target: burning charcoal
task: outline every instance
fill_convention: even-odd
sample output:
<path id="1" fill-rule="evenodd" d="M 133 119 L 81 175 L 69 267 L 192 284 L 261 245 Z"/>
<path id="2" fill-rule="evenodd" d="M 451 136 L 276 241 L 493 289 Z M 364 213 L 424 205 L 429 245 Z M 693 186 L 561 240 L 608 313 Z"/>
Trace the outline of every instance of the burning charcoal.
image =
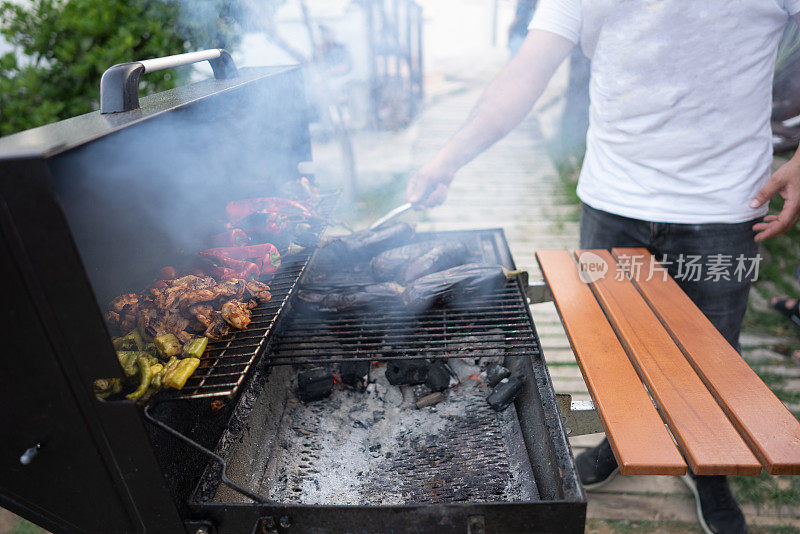
<path id="1" fill-rule="evenodd" d="M 435 405 L 445 400 L 445 396 L 442 392 L 438 391 L 433 393 L 432 393 L 418 399 L 415 404 L 418 410 L 427 407 Z"/>
<path id="2" fill-rule="evenodd" d="M 501 365 L 494 362 L 490 362 L 485 369 L 486 377 L 486 382 L 490 387 L 494 387 L 504 379 L 510 377 L 511 371 Z"/>
<path id="3" fill-rule="evenodd" d="M 459 383 L 457 376 L 455 373 L 445 361 L 441 360 L 437 360 L 430 368 L 427 377 L 426 384 L 433 392 L 439 392 L 456 385 Z"/>
<path id="4" fill-rule="evenodd" d="M 317 367 L 300 372 L 297 377 L 297 394 L 299 399 L 305 402 L 310 402 L 324 398 L 331 394 L 334 384 L 334 378 L 331 372 L 322 367 Z"/>
<path id="5" fill-rule="evenodd" d="M 339 370 L 342 382 L 360 392 L 365 391 L 369 379 L 370 361 L 356 361 L 354 362 L 345 362 L 341 364 Z"/>
<path id="6" fill-rule="evenodd" d="M 498 412 L 505 410 L 510 405 L 523 389 L 524 382 L 520 377 L 503 378 L 487 398 L 488 403 L 492 409 Z"/>
<path id="7" fill-rule="evenodd" d="M 421 384 L 426 381 L 429 369 L 431 365 L 429 361 L 424 359 L 417 360 L 397 360 L 387 362 L 385 375 L 390 384 L 395 385 L 412 385 Z"/>

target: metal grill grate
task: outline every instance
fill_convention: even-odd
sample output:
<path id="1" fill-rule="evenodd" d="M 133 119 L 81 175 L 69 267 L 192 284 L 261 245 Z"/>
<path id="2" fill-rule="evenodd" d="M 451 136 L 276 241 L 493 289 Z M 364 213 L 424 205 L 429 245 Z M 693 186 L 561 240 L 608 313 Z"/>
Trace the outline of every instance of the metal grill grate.
<path id="1" fill-rule="evenodd" d="M 406 311 L 399 302 L 388 299 L 374 304 L 369 309 L 335 313 L 292 314 L 292 318 L 281 331 L 267 361 L 268 365 L 339 363 L 347 361 L 402 360 L 432 358 L 480 357 L 492 351 L 503 350 L 507 356 L 538 355 L 536 336 L 528 315 L 527 304 L 522 287 L 518 281 L 512 279 L 502 289 L 471 299 L 459 306 L 428 310 L 419 314 Z M 459 239 L 475 254 L 470 260 L 501 264 L 514 268 L 502 232 L 488 230 L 469 232 L 450 232 L 420 235 L 419 239 Z M 470 341 L 465 349 L 465 337 Z M 311 269 L 321 268 L 312 264 Z M 369 272 L 365 267 L 360 272 Z"/>
<path id="2" fill-rule="evenodd" d="M 287 305 L 299 279 L 305 270 L 311 253 L 304 252 L 284 260 L 282 267 L 269 279 L 262 280 L 269 285 L 272 296 L 270 301 L 259 304 L 252 312 L 252 320 L 247 330 L 234 332 L 230 337 L 214 343 L 210 343 L 203 358 L 201 365 L 178 394 L 181 398 L 188 399 L 219 397 L 232 397 L 244 380 L 253 363 L 266 348 L 269 335 L 274 329 L 280 314 Z"/>
<path id="3" fill-rule="evenodd" d="M 481 357 L 483 352 L 502 350 L 509 356 L 539 354 L 534 332 L 528 319 L 523 293 L 517 281 L 511 281 L 502 289 L 464 306 L 430 310 L 419 315 L 397 308 L 397 304 L 390 301 L 377 304 L 367 312 L 307 315 L 295 314 L 282 332 L 267 361 L 269 365 L 331 363 L 358 361 L 421 359 L 435 357 Z M 467 348 L 464 342 L 467 337 L 470 342 Z"/>

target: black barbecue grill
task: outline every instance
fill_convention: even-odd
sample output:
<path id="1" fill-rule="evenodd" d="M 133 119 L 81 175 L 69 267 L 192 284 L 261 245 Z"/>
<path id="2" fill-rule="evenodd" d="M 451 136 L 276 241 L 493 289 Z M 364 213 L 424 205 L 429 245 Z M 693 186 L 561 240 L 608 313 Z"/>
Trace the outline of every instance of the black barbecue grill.
<path id="1" fill-rule="evenodd" d="M 376 313 L 308 314 L 293 302 L 298 283 L 326 266 L 315 264 L 310 251 L 286 256 L 280 269 L 268 280 L 274 298 L 255 309 L 250 328 L 209 346 L 204 364 L 181 391 L 156 395 L 145 407 L 129 401 L 101 401 L 92 394 L 95 378 L 122 376 L 102 314 L 107 301 L 119 294 L 146 287 L 163 265 L 174 265 L 202 248 L 201 238 L 217 228 L 227 201 L 274 193 L 282 182 L 300 178 L 299 165 L 312 160 L 300 69 L 290 68 L 239 69 L 237 77 L 204 81 L 141 99 L 141 108 L 105 116 L 97 112 L 0 139 L 0 274 L 7 282 L 0 317 L 8 329 L 0 393 L 7 421 L 0 428 L 0 504 L 54 531 L 127 532 L 445 532 L 582 531 L 586 506 L 520 281 L 477 301 L 416 316 L 386 303 Z M 371 497 L 337 502 L 303 494 L 316 468 L 317 447 L 326 444 L 322 427 L 297 437 L 285 423 L 306 416 L 324 423 L 330 402 L 361 400 L 341 388 L 330 399 L 306 405 L 292 401 L 296 372 L 306 366 L 357 360 L 448 358 L 469 362 L 489 354 L 528 379 L 514 405 L 499 416 L 485 406 L 485 386 L 472 379 L 453 390 L 453 403 L 466 403 L 445 431 L 411 436 L 381 468 L 384 476 L 354 487 Z M 470 243 L 481 257 L 514 266 L 501 231 L 451 234 Z M 288 457 L 301 456 L 305 467 L 292 471 Z M 402 412 L 400 419 L 444 412 Z M 368 440 L 379 435 L 358 427 Z M 281 446 L 299 446 L 296 456 Z M 394 480 L 389 498 L 385 478 Z M 427 477 L 429 488 L 414 484 Z"/>

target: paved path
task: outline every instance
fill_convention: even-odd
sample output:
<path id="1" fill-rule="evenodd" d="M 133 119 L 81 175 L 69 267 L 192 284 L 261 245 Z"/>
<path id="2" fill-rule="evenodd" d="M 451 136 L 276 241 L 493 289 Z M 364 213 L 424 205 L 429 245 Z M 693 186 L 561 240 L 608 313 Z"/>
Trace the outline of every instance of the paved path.
<path id="1" fill-rule="evenodd" d="M 552 137 L 563 106 L 561 95 L 566 84 L 566 70 L 562 67 L 530 116 L 513 132 L 458 173 L 446 204 L 428 212 L 419 225 L 420 230 L 440 230 L 497 227 L 504 228 L 518 266 L 530 271 L 532 280 L 541 277 L 534 257 L 535 249 L 574 248 L 578 245 L 577 209 L 564 194 L 561 185 L 545 149 L 545 140 Z M 428 106 L 412 126 L 400 132 L 357 136 L 355 145 L 361 179 L 366 181 L 390 175 L 402 180 L 429 159 L 464 120 L 491 76 L 502 65 L 503 57 L 479 58 L 471 68 L 459 67 L 432 77 Z M 604 489 L 589 496 L 589 518 L 683 522 L 686 529 L 696 527 L 694 502 L 684 484 L 675 477 L 641 477 L 620 477 Z M 589 397 L 552 302 L 531 307 L 556 391 L 573 394 L 578 399 Z M 759 511 L 752 505 L 744 505 L 750 525 L 779 525 L 800 527 L 800 510 L 780 510 L 767 505 Z M 571 439 L 575 454 L 598 442 L 602 434 Z"/>

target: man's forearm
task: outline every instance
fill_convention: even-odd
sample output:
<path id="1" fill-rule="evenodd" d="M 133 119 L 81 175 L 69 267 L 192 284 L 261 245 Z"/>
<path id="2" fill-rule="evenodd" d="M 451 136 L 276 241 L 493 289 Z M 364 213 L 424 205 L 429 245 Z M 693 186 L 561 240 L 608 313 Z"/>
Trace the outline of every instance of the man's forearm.
<path id="1" fill-rule="evenodd" d="M 461 128 L 445 145 L 434 160 L 450 173 L 454 173 L 484 150 L 503 137 L 524 118 L 541 95 L 553 73 L 569 52 L 573 45 L 570 41 L 549 32 L 534 31 L 528 37 L 517 55 L 491 82 Z"/>

